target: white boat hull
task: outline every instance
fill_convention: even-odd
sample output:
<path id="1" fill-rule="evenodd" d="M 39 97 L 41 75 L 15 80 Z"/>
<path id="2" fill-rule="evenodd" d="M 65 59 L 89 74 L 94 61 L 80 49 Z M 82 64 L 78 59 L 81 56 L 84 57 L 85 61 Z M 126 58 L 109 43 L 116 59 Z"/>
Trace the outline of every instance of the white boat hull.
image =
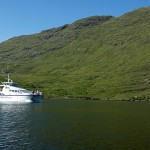
<path id="1" fill-rule="evenodd" d="M 4 95 L 0 96 L 0 102 L 36 102 L 37 103 L 42 101 L 42 96 L 40 95 Z"/>

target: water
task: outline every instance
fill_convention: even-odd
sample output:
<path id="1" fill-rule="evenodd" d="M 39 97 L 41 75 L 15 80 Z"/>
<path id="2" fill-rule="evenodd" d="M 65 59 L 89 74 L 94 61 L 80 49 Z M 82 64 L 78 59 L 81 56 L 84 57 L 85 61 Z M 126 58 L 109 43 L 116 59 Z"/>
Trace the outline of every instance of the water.
<path id="1" fill-rule="evenodd" d="M 29 104 L 20 104 L 16 103 L 12 104 L 0 104 L 0 150 L 33 149 L 38 150 L 107 150 L 150 150 L 150 102 L 124 102 L 114 101 L 110 102 L 104 101 L 96 101 L 74 100 L 47 100 L 40 104 L 27 103 Z"/>

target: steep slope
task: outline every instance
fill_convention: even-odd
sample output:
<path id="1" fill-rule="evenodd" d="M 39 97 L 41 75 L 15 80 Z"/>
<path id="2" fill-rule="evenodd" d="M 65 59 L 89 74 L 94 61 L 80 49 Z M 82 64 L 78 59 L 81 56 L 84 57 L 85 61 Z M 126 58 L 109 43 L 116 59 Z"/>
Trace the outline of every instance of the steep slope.
<path id="1" fill-rule="evenodd" d="M 25 86 L 32 88 L 36 88 L 42 90 L 46 97 L 82 97 L 105 98 L 127 99 L 133 97 L 137 97 L 148 98 L 150 94 L 150 50 L 149 52 L 150 44 L 150 7 L 146 8 L 142 8 L 126 14 L 118 18 L 116 18 L 109 16 L 98 17 L 98 16 L 82 19 L 72 24 L 44 31 L 38 34 L 33 35 L 16 37 L 0 44 L 0 61 L 1 71 L 5 70 L 6 66 L 9 65 L 9 67 L 14 76 L 12 77 Z"/>
<path id="2" fill-rule="evenodd" d="M 43 31 L 41 33 L 32 35 L 16 37 L 11 39 L 7 41 L 2 43 L 0 46 L 1 55 L 1 59 L 0 60 L 9 62 L 10 63 L 17 59 L 19 59 L 19 63 L 20 63 L 20 59 L 26 60 L 30 60 L 30 58 L 38 57 L 38 56 L 48 52 L 51 51 L 60 49 L 64 47 L 70 43 L 71 42 L 78 38 L 78 37 L 83 30 L 87 28 L 91 28 L 96 25 L 107 21 L 113 17 L 111 16 L 104 16 L 98 17 L 100 16 L 93 16 L 95 17 L 90 17 L 76 21 L 76 22 L 70 25 L 67 25 L 67 24 L 61 27 Z M 5 60 L 4 58 L 5 56 Z"/>

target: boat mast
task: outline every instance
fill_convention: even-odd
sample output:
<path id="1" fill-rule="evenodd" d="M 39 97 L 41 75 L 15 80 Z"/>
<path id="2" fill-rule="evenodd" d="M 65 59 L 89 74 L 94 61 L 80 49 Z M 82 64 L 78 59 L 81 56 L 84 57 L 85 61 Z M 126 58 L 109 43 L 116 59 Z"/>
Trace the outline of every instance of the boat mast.
<path id="1" fill-rule="evenodd" d="M 9 76 L 9 72 L 8 75 L 8 83 L 10 81 Z"/>
<path id="2" fill-rule="evenodd" d="M 8 83 L 10 81 L 9 74 L 9 66 L 7 66 L 7 77 Z"/>

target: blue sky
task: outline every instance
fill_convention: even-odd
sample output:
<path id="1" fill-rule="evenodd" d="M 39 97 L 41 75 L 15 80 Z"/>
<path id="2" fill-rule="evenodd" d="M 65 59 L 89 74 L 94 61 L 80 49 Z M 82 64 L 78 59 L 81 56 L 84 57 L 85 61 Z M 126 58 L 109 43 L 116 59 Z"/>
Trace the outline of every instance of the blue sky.
<path id="1" fill-rule="evenodd" d="M 150 6 L 150 0 L 0 0 L 0 42 L 4 41 L 15 36 L 32 34 L 37 33 L 43 30 L 52 28 L 71 23 L 79 19 L 84 18 L 89 16 L 100 15 L 105 15 L 120 16 L 125 13 L 141 7 L 143 7 Z"/>

